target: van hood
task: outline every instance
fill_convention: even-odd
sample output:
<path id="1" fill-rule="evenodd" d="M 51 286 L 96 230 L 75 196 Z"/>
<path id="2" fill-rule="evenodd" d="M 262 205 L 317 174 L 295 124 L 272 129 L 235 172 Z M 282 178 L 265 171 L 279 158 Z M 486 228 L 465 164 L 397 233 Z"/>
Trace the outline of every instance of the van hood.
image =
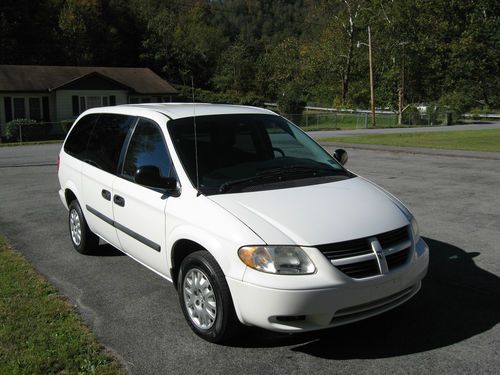
<path id="1" fill-rule="evenodd" d="M 213 201 L 227 210 L 251 229 L 268 244 L 277 245 L 295 244 L 305 246 L 312 246 L 361 238 L 392 230 L 409 224 L 407 217 L 396 200 L 392 198 L 376 185 L 359 177 L 346 180 L 322 184 L 282 189 L 207 196 Z"/>

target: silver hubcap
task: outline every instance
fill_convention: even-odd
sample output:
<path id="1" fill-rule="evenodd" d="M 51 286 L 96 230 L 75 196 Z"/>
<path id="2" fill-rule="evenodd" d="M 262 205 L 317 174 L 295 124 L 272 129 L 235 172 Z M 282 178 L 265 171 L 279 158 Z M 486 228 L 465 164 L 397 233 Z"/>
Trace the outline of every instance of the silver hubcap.
<path id="1" fill-rule="evenodd" d="M 81 242 L 81 225 L 80 218 L 76 210 L 72 209 L 70 213 L 70 228 L 71 236 L 73 243 L 77 246 L 79 246 Z"/>
<path id="2" fill-rule="evenodd" d="M 215 322 L 217 312 L 216 299 L 210 282 L 206 275 L 201 270 L 194 268 L 188 271 L 184 279 L 183 286 L 184 302 L 190 318 L 193 324 L 198 328 L 206 330 L 211 328 Z"/>

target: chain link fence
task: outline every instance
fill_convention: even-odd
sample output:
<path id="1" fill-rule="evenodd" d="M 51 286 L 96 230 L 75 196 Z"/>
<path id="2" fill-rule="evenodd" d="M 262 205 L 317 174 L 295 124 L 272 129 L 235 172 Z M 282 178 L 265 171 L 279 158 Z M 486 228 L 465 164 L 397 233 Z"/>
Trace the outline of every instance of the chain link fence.
<path id="1" fill-rule="evenodd" d="M 36 122 L 32 120 L 22 119 L 17 119 L 5 124 L 0 124 L 0 142 L 5 143 L 14 143 L 33 142 L 59 140 L 63 140 L 71 127 L 73 120 L 54 122 Z"/>
<path id="2" fill-rule="evenodd" d="M 71 127 L 73 120 L 69 120 L 57 122 L 37 122 L 25 119 L 18 119 L 5 124 L 0 124 L 0 142 L 17 143 L 56 140 L 63 140 Z M 301 114 L 284 114 L 285 117 L 293 121 L 306 131 L 321 130 L 354 129 L 372 128 L 371 112 L 332 112 L 306 111 Z M 460 122 L 460 117 L 457 113 L 446 110 L 431 110 L 424 112 L 416 110 L 404 112 L 403 120 L 403 127 L 414 126 L 440 126 L 454 124 Z M 383 128 L 398 127 L 398 115 L 394 113 L 376 113 L 376 128 Z"/>
<path id="3" fill-rule="evenodd" d="M 283 114 L 283 116 L 293 121 L 305 131 L 320 130 L 353 129 L 371 128 L 371 114 L 364 112 L 310 112 L 306 111 L 301 115 L 287 114 Z M 396 127 L 398 120 L 397 115 L 393 114 L 376 114 L 376 125 L 382 127 Z"/>
<path id="4" fill-rule="evenodd" d="M 371 112 L 318 112 L 306 111 L 302 114 L 284 114 L 283 116 L 289 119 L 306 131 L 321 130 L 363 129 L 369 128 L 373 128 Z M 394 113 L 376 113 L 375 120 L 377 128 L 389 128 L 419 126 L 439 126 L 456 124 L 460 122 L 460 117 L 456 112 L 441 110 L 423 112 L 413 111 L 404 113 L 402 120 L 402 125 L 398 125 L 398 114 Z"/>

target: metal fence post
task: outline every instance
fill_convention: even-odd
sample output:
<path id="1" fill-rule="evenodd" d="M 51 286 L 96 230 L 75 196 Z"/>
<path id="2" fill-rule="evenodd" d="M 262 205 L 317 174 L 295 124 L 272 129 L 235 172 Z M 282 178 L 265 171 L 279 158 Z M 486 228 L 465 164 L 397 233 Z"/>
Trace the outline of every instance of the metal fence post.
<path id="1" fill-rule="evenodd" d="M 368 126 L 368 113 L 365 113 L 365 128 L 369 127 Z"/>

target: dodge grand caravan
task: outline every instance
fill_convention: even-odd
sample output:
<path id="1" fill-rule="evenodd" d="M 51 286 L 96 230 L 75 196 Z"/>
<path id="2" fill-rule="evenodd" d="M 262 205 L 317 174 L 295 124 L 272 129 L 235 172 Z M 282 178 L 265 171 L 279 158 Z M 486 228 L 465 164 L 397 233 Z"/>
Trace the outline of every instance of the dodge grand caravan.
<path id="1" fill-rule="evenodd" d="M 99 239 L 107 242 L 173 283 L 177 289 L 182 310 L 191 329 L 207 341 L 221 342 L 230 338 L 242 323 L 282 332 L 299 332 L 337 326 L 369 317 L 396 307 L 417 293 L 428 268 L 428 247 L 420 236 L 416 220 L 399 200 L 378 186 L 346 169 L 347 153 L 338 149 L 332 156 L 293 124 L 271 111 L 252 107 L 202 104 L 144 104 L 91 109 L 82 114 L 69 132 L 59 156 L 60 198 L 69 211 L 69 231 L 73 246 L 80 253 L 98 252 Z"/>

